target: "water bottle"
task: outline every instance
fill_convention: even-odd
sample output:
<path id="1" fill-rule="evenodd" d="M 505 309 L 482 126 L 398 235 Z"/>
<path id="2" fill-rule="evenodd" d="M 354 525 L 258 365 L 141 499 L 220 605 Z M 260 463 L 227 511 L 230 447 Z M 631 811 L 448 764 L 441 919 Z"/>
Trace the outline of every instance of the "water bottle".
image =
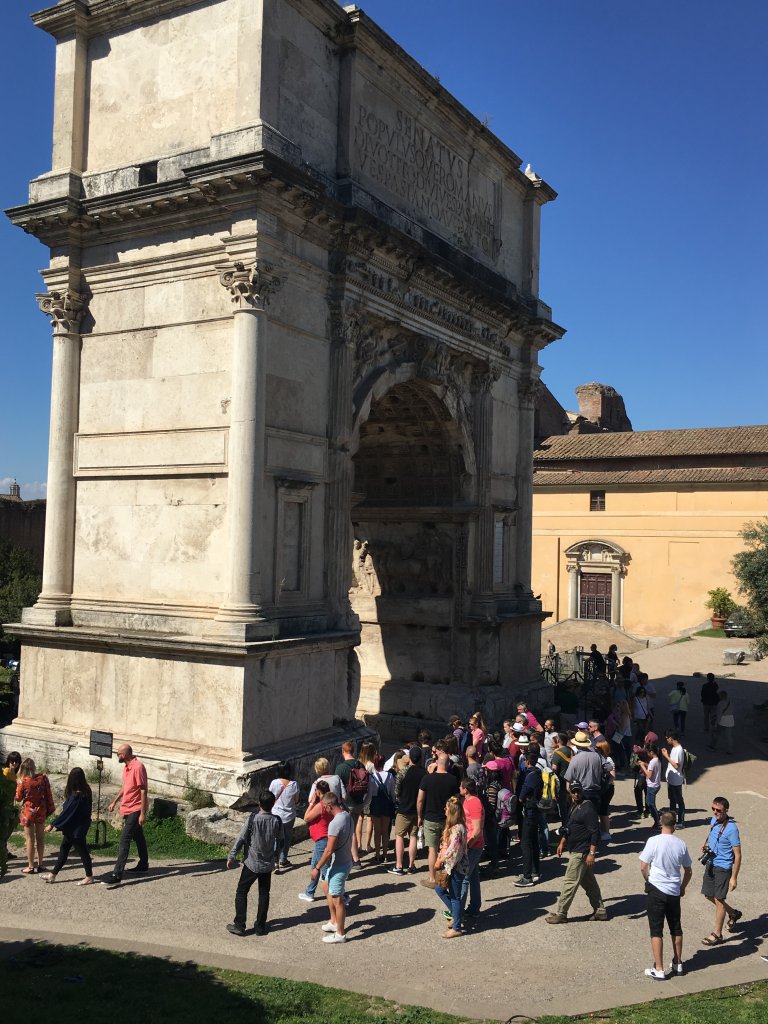
<path id="1" fill-rule="evenodd" d="M 420 826 L 417 831 L 417 850 L 423 850 L 424 846 L 424 832 L 423 827 Z"/>

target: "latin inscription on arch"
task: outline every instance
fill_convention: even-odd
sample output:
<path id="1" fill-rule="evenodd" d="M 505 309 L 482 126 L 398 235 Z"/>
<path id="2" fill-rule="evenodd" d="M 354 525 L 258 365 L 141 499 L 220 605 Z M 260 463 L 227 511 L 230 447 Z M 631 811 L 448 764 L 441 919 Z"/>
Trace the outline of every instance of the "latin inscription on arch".
<path id="1" fill-rule="evenodd" d="M 478 174 L 472 175 L 465 160 L 404 110 L 398 108 L 386 116 L 361 103 L 356 110 L 353 131 L 353 147 L 356 165 L 361 174 L 398 196 L 418 218 L 426 218 L 441 225 L 456 244 L 480 250 L 488 258 L 495 259 L 498 254 L 497 231 L 499 187 L 486 178 L 484 190 L 477 187 Z"/>

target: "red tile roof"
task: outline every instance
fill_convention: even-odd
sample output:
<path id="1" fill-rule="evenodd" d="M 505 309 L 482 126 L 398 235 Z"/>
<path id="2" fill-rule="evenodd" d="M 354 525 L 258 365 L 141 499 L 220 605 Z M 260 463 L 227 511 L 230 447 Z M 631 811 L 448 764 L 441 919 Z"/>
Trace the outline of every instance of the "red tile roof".
<path id="1" fill-rule="evenodd" d="M 543 440 L 534 452 L 534 463 L 558 460 L 619 459 L 661 457 L 676 457 L 768 454 L 768 425 L 704 428 L 631 432 L 611 432 L 591 434 L 553 436 Z"/>
<path id="2" fill-rule="evenodd" d="M 762 482 L 768 484 L 768 467 L 703 467 L 692 468 L 640 469 L 611 471 L 605 470 L 575 470 L 534 469 L 533 482 L 534 487 L 609 487 L 623 485 L 700 484 L 704 483 L 723 484 Z"/>

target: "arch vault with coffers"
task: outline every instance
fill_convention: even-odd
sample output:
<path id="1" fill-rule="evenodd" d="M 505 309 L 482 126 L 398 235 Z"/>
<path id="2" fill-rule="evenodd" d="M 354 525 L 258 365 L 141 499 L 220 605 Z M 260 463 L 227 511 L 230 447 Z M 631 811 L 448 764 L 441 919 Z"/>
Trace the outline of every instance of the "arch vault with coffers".
<path id="1" fill-rule="evenodd" d="M 192 783 L 226 797 L 273 759 L 336 748 L 361 713 L 441 715 L 482 703 L 494 716 L 537 675 L 541 606 L 530 589 L 533 403 L 539 375 L 538 352 L 563 333 L 538 295 L 540 214 L 555 192 L 360 11 L 322 0 L 265 3 L 183 0 L 63 0 L 33 16 L 56 40 L 56 122 L 52 170 L 31 183 L 29 201 L 9 216 L 52 250 L 39 305 L 54 326 L 51 422 L 43 592 L 12 629 L 23 641 L 19 716 L 1 738 L 60 770 L 88 761 L 88 730 L 98 727 L 134 744 L 150 768 L 153 790 L 177 792 Z M 120 118 L 144 129 L 125 133 Z"/>

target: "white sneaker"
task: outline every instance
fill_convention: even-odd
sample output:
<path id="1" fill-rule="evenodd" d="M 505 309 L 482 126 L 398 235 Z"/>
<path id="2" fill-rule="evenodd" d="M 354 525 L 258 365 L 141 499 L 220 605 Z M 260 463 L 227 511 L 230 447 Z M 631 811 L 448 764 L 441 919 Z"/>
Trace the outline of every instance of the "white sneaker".
<path id="1" fill-rule="evenodd" d="M 336 933 L 336 924 L 329 922 L 327 922 L 321 926 L 321 930 L 325 932 L 329 932 Z"/>
<path id="2" fill-rule="evenodd" d="M 673 961 L 670 965 L 670 973 L 680 975 L 684 974 L 683 966 L 682 962 L 675 962 Z"/>
<path id="3" fill-rule="evenodd" d="M 651 968 L 645 969 L 645 976 L 651 978 L 655 980 L 666 980 L 667 976 L 666 972 L 663 970 L 657 970 L 655 967 Z"/>
<path id="4" fill-rule="evenodd" d="M 346 942 L 346 936 L 334 931 L 335 933 L 324 936 L 322 941 L 325 943 L 342 943 Z"/>
<path id="5" fill-rule="evenodd" d="M 310 895 L 304 892 L 298 893 L 298 899 L 307 902 L 314 902 L 315 897 Z"/>

